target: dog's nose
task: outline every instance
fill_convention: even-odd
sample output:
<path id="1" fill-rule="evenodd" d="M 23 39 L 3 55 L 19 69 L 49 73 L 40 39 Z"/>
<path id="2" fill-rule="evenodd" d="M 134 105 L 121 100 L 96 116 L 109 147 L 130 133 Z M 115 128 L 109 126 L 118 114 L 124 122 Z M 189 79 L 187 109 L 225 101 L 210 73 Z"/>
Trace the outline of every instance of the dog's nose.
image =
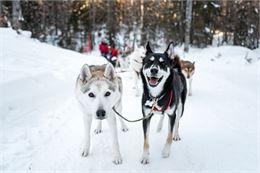
<path id="1" fill-rule="evenodd" d="M 102 120 L 103 119 L 104 119 L 106 114 L 105 110 L 101 109 L 96 112 L 97 118 Z"/>
<path id="2" fill-rule="evenodd" d="M 150 71 L 152 72 L 150 73 L 154 75 L 158 73 L 158 69 L 157 68 L 152 68 Z"/>

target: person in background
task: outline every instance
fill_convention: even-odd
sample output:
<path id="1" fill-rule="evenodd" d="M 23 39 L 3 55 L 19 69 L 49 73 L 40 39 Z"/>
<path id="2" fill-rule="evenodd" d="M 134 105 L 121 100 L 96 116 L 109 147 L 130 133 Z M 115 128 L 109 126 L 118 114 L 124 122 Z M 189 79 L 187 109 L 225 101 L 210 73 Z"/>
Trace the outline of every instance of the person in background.
<path id="1" fill-rule="evenodd" d="M 118 55 L 118 50 L 114 47 L 116 46 L 113 46 L 111 52 L 111 57 L 117 57 Z"/>
<path id="2" fill-rule="evenodd" d="M 116 50 L 114 43 L 111 48 L 111 53 L 109 61 L 110 59 L 110 61 L 113 65 L 115 67 L 117 59 L 119 53 L 117 49 Z"/>
<path id="3" fill-rule="evenodd" d="M 106 58 L 107 58 L 109 51 L 108 45 L 103 39 L 100 45 L 99 44 L 99 49 L 102 56 Z"/>

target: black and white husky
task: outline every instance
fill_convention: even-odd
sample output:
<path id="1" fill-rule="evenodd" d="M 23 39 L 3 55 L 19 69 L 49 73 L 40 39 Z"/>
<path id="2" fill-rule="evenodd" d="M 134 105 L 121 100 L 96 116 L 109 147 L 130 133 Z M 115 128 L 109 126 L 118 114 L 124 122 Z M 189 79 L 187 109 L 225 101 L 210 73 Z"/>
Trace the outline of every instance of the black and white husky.
<path id="1" fill-rule="evenodd" d="M 122 158 L 119 149 L 117 130 L 116 116 L 112 108 L 115 107 L 117 111 L 121 113 L 122 109 L 122 103 L 121 99 L 122 93 L 122 81 L 120 77 L 116 75 L 114 68 L 109 62 L 107 65 L 97 66 L 89 66 L 86 64 L 83 66 L 79 75 L 76 82 L 76 86 L 75 90 L 77 99 L 80 107 L 83 113 L 84 129 L 84 139 L 81 154 L 84 157 L 88 156 L 90 147 L 90 133 L 92 118 L 98 119 L 99 122 L 97 128 L 95 129 L 95 133 L 100 133 L 102 129 L 102 120 L 107 119 L 109 125 L 111 130 L 112 136 L 113 147 L 114 157 L 113 162 L 116 164 L 122 164 Z M 122 119 L 120 119 L 123 132 L 128 130 Z"/>
<path id="2" fill-rule="evenodd" d="M 180 140 L 178 131 L 179 125 L 179 121 L 183 114 L 187 90 L 186 86 L 186 82 L 185 78 L 181 72 L 180 63 L 176 59 L 172 60 L 169 56 L 169 50 L 171 42 L 164 53 L 153 53 L 148 42 L 146 49 L 146 55 L 143 61 L 143 65 L 141 73 L 141 77 L 143 82 L 142 109 L 143 116 L 145 117 L 152 113 L 159 113 L 168 115 L 169 119 L 169 124 L 168 133 L 167 137 L 166 142 L 162 151 L 162 157 L 167 158 L 170 154 L 171 145 L 173 140 Z M 149 129 L 151 117 L 143 120 L 144 144 L 143 149 L 143 153 L 141 159 L 141 164 L 147 164 L 150 162 L 149 155 Z M 158 128 L 160 129 L 162 124 L 162 118 Z M 173 127 L 174 129 L 174 135 L 173 132 Z"/>

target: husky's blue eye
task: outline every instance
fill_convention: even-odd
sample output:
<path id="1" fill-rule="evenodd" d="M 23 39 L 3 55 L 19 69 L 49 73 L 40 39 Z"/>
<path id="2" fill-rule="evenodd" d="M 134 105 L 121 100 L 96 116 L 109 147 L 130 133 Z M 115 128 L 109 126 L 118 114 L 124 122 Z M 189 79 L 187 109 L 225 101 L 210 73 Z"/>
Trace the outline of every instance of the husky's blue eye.
<path id="1" fill-rule="evenodd" d="M 111 95 L 111 91 L 110 93 L 109 91 L 105 93 L 105 97 L 110 96 Z"/>
<path id="2" fill-rule="evenodd" d="M 96 97 L 95 96 L 92 92 L 88 94 L 88 96 L 94 98 L 92 97 Z"/>

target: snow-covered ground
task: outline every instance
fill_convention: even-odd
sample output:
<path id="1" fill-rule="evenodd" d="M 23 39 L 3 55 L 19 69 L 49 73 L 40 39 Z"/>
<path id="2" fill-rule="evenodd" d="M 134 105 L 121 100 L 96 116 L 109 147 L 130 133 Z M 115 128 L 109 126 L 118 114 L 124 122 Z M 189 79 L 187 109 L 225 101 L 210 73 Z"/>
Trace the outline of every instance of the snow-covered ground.
<path id="1" fill-rule="evenodd" d="M 161 158 L 161 151 L 165 142 L 167 133 L 167 121 L 165 117 L 163 130 L 159 133 L 155 132 L 159 116 L 154 116 L 151 123 L 150 142 L 150 148 L 151 164 L 142 166 L 139 161 L 142 152 L 143 136 L 141 123 L 127 124 L 130 130 L 126 133 L 119 131 L 119 141 L 123 161 L 122 165 L 117 166 L 112 163 L 112 155 L 109 130 L 105 122 L 103 133 L 96 135 L 92 133 L 92 145 L 90 155 L 86 158 L 81 158 L 79 150 L 83 134 L 83 127 L 82 116 L 74 97 L 74 83 L 81 67 L 84 63 L 95 64 L 105 63 L 104 59 L 95 52 L 88 55 L 84 55 L 55 47 L 18 35 L 13 30 L 0 28 L 0 129 L 1 133 L 0 144 L 0 172 L 115 172 L 193 172 L 259 172 L 259 147 L 260 77 L 259 64 L 260 53 L 259 49 L 254 51 L 241 47 L 228 46 L 199 49 L 192 48 L 185 58 L 196 61 L 196 70 L 193 83 L 193 96 L 188 97 L 184 116 L 181 120 L 180 128 L 181 142 L 173 142 L 171 155 L 168 159 Z M 133 81 L 130 72 L 120 73 L 123 79 L 124 88 L 123 101 L 123 114 L 131 120 L 142 116 L 140 103 L 141 97 L 134 96 Z M 177 48 L 176 52 L 183 56 L 182 50 Z M 251 59 L 252 63 L 248 63 L 244 58 Z"/>

